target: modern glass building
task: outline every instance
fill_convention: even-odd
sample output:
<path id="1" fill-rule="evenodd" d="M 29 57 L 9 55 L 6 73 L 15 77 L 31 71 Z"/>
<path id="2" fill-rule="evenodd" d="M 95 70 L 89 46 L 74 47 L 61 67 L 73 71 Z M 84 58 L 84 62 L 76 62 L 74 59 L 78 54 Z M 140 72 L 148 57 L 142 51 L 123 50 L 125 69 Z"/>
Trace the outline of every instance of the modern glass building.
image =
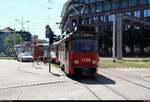
<path id="1" fill-rule="evenodd" d="M 63 9 L 62 11 L 61 18 L 62 16 L 61 25 L 62 33 L 66 32 L 71 32 L 78 23 L 78 17 L 72 7 L 74 7 L 77 11 L 81 13 L 83 11 L 82 18 L 82 25 L 94 26 L 96 30 L 99 37 L 99 52 L 101 56 L 112 56 L 112 41 L 113 23 L 114 15 L 117 14 L 124 14 L 129 16 L 138 18 L 141 20 L 145 21 L 150 22 L 150 0 L 68 0 L 65 4 Z M 130 21 L 125 20 L 123 24 L 124 24 L 123 39 L 123 56 L 145 56 L 150 55 L 150 26 L 145 26 L 144 24 L 140 24 L 134 23 Z M 82 3 L 86 3 L 85 9 L 83 10 L 83 5 Z M 144 43 L 142 41 L 148 41 Z"/>

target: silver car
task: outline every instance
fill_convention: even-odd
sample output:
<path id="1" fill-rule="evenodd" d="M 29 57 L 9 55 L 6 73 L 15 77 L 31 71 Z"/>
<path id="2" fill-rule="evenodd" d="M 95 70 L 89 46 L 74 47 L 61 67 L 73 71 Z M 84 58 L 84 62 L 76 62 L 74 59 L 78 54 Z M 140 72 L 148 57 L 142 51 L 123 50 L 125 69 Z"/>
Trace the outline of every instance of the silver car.
<path id="1" fill-rule="evenodd" d="M 33 55 L 32 57 L 31 53 L 24 52 L 26 53 L 20 53 L 18 56 L 18 61 L 24 62 L 25 61 L 33 61 Z"/>

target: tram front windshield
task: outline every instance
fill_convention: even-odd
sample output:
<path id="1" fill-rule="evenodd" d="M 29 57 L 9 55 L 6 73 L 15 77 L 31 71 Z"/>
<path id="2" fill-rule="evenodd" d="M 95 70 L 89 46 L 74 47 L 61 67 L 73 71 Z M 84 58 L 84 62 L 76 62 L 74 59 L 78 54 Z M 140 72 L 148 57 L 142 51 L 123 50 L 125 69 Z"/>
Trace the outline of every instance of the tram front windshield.
<path id="1" fill-rule="evenodd" d="M 95 52 L 97 49 L 96 44 L 96 40 L 94 39 L 75 39 L 74 41 L 73 39 L 72 46 L 72 51 L 75 52 Z"/>

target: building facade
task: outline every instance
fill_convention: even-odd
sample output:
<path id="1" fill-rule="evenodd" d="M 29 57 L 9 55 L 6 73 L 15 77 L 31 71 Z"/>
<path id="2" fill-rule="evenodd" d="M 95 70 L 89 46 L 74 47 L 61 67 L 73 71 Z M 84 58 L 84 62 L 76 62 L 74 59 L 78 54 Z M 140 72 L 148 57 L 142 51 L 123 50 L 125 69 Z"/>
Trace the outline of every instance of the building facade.
<path id="1" fill-rule="evenodd" d="M 62 19 L 60 28 L 62 29 L 62 33 L 67 32 L 71 32 L 78 23 L 79 18 L 77 14 L 73 8 L 74 7 L 79 13 L 83 12 L 81 21 L 82 25 L 94 26 L 97 33 L 99 37 L 99 52 L 101 56 L 112 56 L 112 43 L 113 25 L 114 15 L 119 14 L 124 14 L 128 16 L 139 18 L 141 20 L 145 21 L 150 22 L 150 0 L 68 0 L 65 4 L 61 15 Z M 150 26 L 147 26 L 147 27 L 143 24 L 138 24 L 131 21 L 124 21 L 123 24 L 124 24 L 123 39 L 123 56 L 134 56 L 138 55 L 145 56 L 150 55 L 150 44 L 147 43 L 150 43 Z M 145 40 L 147 40 L 146 45 L 140 41 Z M 143 37 L 143 36 L 147 36 L 147 39 Z M 83 6 L 83 4 L 84 3 L 87 5 Z M 136 37 L 135 39 L 130 39 L 133 38 Z M 84 9 L 82 8 L 85 7 Z M 133 37 L 131 36 L 134 35 Z"/>
<path id="2" fill-rule="evenodd" d="M 0 31 L 0 56 L 5 56 L 6 54 L 4 44 L 6 38 L 11 35 L 11 36 L 15 35 L 13 34 L 16 33 L 20 34 L 21 38 L 22 36 L 23 42 L 27 47 L 27 49 L 29 45 L 30 47 L 32 42 L 32 37 L 31 33 L 28 32 L 16 31 L 9 27 L 7 27 L 5 28 L 4 29 Z M 12 54 L 13 56 L 13 51 Z M 13 37 L 12 39 L 14 39 Z"/>

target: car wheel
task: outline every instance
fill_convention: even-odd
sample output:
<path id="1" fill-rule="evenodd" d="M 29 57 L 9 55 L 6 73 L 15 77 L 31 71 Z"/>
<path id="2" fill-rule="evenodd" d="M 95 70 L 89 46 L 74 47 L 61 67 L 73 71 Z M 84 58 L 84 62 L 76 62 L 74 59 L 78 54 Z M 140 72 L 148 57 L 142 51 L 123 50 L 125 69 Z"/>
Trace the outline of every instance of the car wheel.
<path id="1" fill-rule="evenodd" d="M 20 57 L 19 59 L 19 63 L 21 61 Z"/>
<path id="2" fill-rule="evenodd" d="M 23 62 L 23 58 L 22 57 L 21 62 Z"/>

